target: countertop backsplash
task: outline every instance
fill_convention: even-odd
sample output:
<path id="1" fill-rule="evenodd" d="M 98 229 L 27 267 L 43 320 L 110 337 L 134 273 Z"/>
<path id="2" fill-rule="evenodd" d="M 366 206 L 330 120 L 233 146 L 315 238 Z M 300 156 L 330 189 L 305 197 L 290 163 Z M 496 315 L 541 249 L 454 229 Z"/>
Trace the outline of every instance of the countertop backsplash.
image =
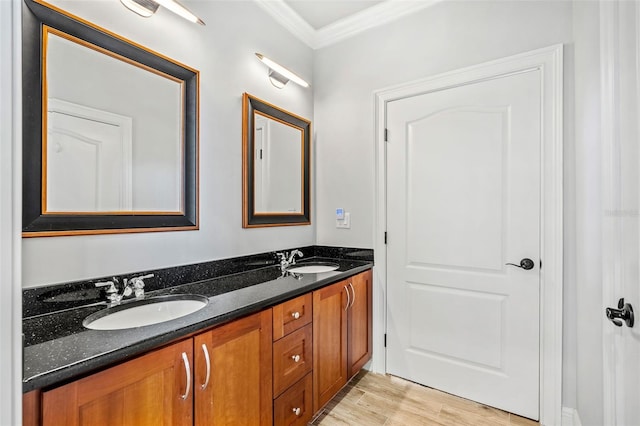
<path id="1" fill-rule="evenodd" d="M 63 311 L 106 301 L 105 288 L 96 288 L 95 283 L 113 280 L 115 276 L 121 285 L 124 279 L 154 273 L 154 277 L 145 280 L 145 292 L 150 292 L 165 289 L 172 287 L 250 271 L 274 265 L 278 262 L 275 252 L 289 251 L 297 248 L 286 249 L 200 263 L 122 274 L 117 274 L 86 280 L 33 288 L 23 289 L 23 318 L 25 319 L 54 312 Z M 367 261 L 373 262 L 373 249 L 368 249 L 325 246 L 308 246 L 299 248 L 305 256 L 299 262 L 314 257 Z"/>

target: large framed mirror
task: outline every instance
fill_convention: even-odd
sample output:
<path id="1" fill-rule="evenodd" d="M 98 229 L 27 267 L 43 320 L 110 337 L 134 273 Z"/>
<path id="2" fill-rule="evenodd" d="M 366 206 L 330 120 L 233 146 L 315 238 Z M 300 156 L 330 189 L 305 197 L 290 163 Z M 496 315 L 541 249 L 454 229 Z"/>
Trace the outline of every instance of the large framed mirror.
<path id="1" fill-rule="evenodd" d="M 311 122 L 306 119 L 245 93 L 243 99 L 243 228 L 294 225 L 310 225 L 310 154 Z"/>
<path id="2" fill-rule="evenodd" d="M 23 11 L 23 237 L 110 233 L 198 229 L 198 71 L 163 56 L 39 0 L 25 0 Z"/>

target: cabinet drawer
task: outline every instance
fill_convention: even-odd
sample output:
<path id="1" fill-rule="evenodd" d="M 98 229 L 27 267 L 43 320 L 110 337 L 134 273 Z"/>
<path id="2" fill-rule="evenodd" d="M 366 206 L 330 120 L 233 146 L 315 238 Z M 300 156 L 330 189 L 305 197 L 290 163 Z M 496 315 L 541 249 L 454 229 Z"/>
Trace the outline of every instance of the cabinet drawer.
<path id="1" fill-rule="evenodd" d="M 284 425 L 289 426 L 293 425 L 297 426 L 307 425 L 312 418 L 313 413 L 312 404 L 312 374 L 307 374 L 304 378 L 295 384 L 274 401 L 274 422 L 275 426 L 279 426 Z"/>
<path id="2" fill-rule="evenodd" d="M 292 332 L 308 324 L 312 321 L 312 295 L 310 293 L 277 305 L 273 309 L 273 337 L 274 341 L 279 339 Z"/>
<path id="3" fill-rule="evenodd" d="M 294 332 L 273 343 L 273 376 L 274 396 L 277 396 L 290 386 L 312 370 L 313 365 L 312 358 L 312 326 L 310 324 Z"/>

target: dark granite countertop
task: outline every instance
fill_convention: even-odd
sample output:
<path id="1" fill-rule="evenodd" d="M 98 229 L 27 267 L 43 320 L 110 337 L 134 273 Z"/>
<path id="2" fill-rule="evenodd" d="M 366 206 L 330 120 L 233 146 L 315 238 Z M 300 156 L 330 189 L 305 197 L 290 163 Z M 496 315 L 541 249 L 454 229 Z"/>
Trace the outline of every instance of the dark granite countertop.
<path id="1" fill-rule="evenodd" d="M 209 299 L 208 305 L 199 311 L 180 318 L 153 325 L 121 330 L 88 330 L 81 323 L 87 315 L 105 308 L 105 304 L 96 304 L 30 317 L 23 320 L 24 345 L 23 352 L 23 392 L 55 385 L 115 363 L 123 361 L 180 338 L 261 310 L 371 268 L 372 262 L 355 260 L 315 258 L 306 260 L 326 260 L 340 264 L 339 270 L 324 273 L 282 276 L 279 266 L 270 266 L 225 276 L 148 292 L 145 297 L 170 294 L 195 294 L 205 296 Z"/>

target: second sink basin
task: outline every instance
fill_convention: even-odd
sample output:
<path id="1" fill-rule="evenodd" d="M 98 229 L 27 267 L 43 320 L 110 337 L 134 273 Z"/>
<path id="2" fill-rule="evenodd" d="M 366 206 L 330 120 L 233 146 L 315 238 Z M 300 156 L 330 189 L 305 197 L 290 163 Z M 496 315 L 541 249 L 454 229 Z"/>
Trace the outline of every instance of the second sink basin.
<path id="1" fill-rule="evenodd" d="M 338 269 L 339 265 L 335 263 L 327 262 L 309 262 L 311 263 L 300 264 L 296 264 L 291 266 L 286 269 L 288 272 L 301 274 L 308 273 L 319 273 L 333 271 Z"/>
<path id="2" fill-rule="evenodd" d="M 85 328 L 96 330 L 115 330 L 132 328 L 160 323 L 185 316 L 203 308 L 208 304 L 208 300 L 205 296 L 193 295 L 169 295 L 167 296 L 159 296 L 123 304 L 96 312 L 86 317 L 82 324 Z"/>

